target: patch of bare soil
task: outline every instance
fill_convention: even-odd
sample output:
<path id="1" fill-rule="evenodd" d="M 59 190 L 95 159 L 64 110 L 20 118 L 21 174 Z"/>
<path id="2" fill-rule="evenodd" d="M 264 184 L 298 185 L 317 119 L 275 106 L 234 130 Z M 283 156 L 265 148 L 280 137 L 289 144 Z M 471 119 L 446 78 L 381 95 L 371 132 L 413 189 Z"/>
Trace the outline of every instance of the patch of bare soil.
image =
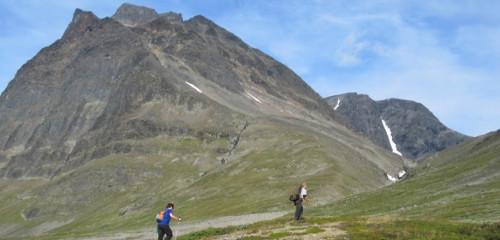
<path id="1" fill-rule="evenodd" d="M 300 240 L 304 239 L 311 240 L 336 239 L 343 239 L 347 234 L 347 232 L 340 229 L 341 223 L 337 222 L 321 224 L 297 223 L 293 222 L 281 228 L 269 230 L 247 231 L 242 231 L 231 234 L 215 237 L 210 239 L 225 240 L 233 240 L 242 239 L 246 237 L 267 238 L 272 237 L 272 239 L 295 240 Z"/>

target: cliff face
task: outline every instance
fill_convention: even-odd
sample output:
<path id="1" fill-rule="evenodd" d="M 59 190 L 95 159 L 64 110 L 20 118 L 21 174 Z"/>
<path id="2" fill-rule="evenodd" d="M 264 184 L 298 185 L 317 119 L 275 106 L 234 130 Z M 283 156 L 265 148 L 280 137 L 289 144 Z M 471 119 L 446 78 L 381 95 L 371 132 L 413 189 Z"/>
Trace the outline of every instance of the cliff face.
<path id="1" fill-rule="evenodd" d="M 382 121 L 383 119 L 392 134 L 392 140 L 401 154 L 406 157 L 414 159 L 449 148 L 471 138 L 452 130 L 443 125 L 426 107 L 421 104 L 412 101 L 397 99 L 391 99 L 379 101 L 374 101 L 367 95 L 352 93 L 348 93 L 325 98 L 329 104 L 337 113 L 341 115 L 357 130 L 374 142 L 390 150 L 393 150 L 386 130 L 383 125 Z"/>

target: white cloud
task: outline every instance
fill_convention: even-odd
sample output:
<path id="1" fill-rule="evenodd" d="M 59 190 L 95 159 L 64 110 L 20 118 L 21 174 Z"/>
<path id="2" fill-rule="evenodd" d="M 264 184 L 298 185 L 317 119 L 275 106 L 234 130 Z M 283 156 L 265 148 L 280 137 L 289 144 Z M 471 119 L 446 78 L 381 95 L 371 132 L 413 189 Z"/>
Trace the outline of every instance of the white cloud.
<path id="1" fill-rule="evenodd" d="M 367 48 L 368 44 L 366 41 L 359 41 L 355 35 L 351 34 L 344 39 L 343 45 L 336 49 L 335 54 L 335 61 L 338 66 L 343 67 L 347 67 L 359 65 L 363 62 L 361 54 Z"/>

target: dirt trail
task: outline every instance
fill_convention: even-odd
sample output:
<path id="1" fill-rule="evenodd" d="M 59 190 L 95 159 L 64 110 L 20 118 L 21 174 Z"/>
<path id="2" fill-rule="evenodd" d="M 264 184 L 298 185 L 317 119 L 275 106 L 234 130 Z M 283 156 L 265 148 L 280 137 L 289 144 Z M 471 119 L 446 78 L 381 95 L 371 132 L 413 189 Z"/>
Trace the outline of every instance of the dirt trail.
<path id="1" fill-rule="evenodd" d="M 174 234 L 178 236 L 209 228 L 220 228 L 230 226 L 236 226 L 249 224 L 261 221 L 270 220 L 283 216 L 290 212 L 273 212 L 271 213 L 265 213 L 251 214 L 236 216 L 229 216 L 211 219 L 210 220 L 187 222 L 177 222 L 175 221 L 171 223 L 171 227 Z M 79 238 L 79 240 L 119 240 L 156 239 L 157 237 L 154 226 L 152 226 L 150 231 L 147 231 L 135 233 L 124 233 L 101 237 L 83 238 Z"/>

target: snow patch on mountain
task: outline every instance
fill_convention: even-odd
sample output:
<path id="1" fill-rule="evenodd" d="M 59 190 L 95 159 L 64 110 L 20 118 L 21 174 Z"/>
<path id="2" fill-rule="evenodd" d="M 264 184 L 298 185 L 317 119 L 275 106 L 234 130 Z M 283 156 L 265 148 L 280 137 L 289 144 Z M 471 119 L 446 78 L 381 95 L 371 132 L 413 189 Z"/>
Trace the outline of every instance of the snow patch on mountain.
<path id="1" fill-rule="evenodd" d="M 398 180 L 398 179 L 388 174 L 386 174 L 387 177 L 390 181 L 395 182 Z"/>
<path id="2" fill-rule="evenodd" d="M 396 182 L 401 180 L 406 177 L 407 172 L 405 170 L 401 170 L 398 174 L 398 175 L 399 176 L 395 177 L 387 173 L 385 173 L 385 175 L 389 181 Z"/>
<path id="3" fill-rule="evenodd" d="M 256 101 L 260 103 L 261 103 L 263 102 L 251 94 L 247 92 L 248 95 Z"/>
<path id="4" fill-rule="evenodd" d="M 403 170 L 399 172 L 399 176 L 397 176 L 401 179 L 403 177 L 405 177 L 403 176 L 407 173 L 405 172 L 407 171 Z"/>
<path id="5" fill-rule="evenodd" d="M 185 81 L 185 83 L 200 93 L 202 93 L 202 91 L 197 87 L 193 84 L 189 82 Z"/>
<path id="6" fill-rule="evenodd" d="M 392 136 L 391 130 L 390 129 L 387 125 L 383 119 L 382 118 L 382 123 L 383 125 L 389 140 L 390 145 L 393 153 L 397 154 L 398 155 L 402 156 L 402 154 L 397 150 L 397 146 L 394 142 Z"/>
<path id="7" fill-rule="evenodd" d="M 335 107 L 334 106 L 334 110 L 338 110 L 336 109 L 340 106 L 341 98 L 338 98 L 337 101 L 337 103 Z"/>

